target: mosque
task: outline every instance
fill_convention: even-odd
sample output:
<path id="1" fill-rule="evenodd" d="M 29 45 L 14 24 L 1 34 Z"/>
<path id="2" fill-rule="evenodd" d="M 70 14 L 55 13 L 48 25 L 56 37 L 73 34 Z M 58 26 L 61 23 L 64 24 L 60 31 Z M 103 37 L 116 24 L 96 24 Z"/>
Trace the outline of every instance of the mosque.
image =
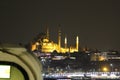
<path id="1" fill-rule="evenodd" d="M 47 36 L 43 38 L 42 41 L 37 41 L 33 43 L 32 42 L 31 51 L 38 50 L 39 50 L 44 53 L 50 53 L 56 51 L 59 53 L 66 53 L 70 52 L 68 53 L 78 52 L 79 50 L 79 38 L 80 37 L 76 36 L 76 44 L 73 48 L 73 46 L 68 47 L 67 42 L 67 37 L 65 37 L 64 42 L 64 47 L 61 46 L 61 30 L 58 30 L 58 43 L 54 43 L 53 41 L 50 41 L 49 36 L 49 30 L 47 27 L 46 35 Z"/>

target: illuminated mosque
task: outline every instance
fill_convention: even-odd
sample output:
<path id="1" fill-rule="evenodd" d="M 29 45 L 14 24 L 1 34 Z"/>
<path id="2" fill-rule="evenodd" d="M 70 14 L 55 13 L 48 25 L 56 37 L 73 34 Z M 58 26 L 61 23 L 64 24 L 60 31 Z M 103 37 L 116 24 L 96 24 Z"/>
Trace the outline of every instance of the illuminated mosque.
<path id="1" fill-rule="evenodd" d="M 58 43 L 54 43 L 53 41 L 50 41 L 49 36 L 49 30 L 47 27 L 46 35 L 47 36 L 43 38 L 42 41 L 37 41 L 33 43 L 32 42 L 31 51 L 38 50 L 39 50 L 44 53 L 50 53 L 56 51 L 59 53 L 66 53 L 70 52 L 68 53 L 78 52 L 79 50 L 79 38 L 80 37 L 76 36 L 76 43 L 75 47 L 71 46 L 73 47 L 68 47 L 67 44 L 67 37 L 65 37 L 64 42 L 64 47 L 61 46 L 61 32 L 59 29 L 58 34 Z"/>

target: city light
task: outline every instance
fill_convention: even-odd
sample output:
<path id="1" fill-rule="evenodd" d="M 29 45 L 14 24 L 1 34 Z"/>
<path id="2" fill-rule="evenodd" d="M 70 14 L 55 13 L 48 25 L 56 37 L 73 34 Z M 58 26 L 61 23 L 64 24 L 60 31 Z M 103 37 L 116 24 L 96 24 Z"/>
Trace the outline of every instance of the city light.
<path id="1" fill-rule="evenodd" d="M 106 72 L 108 71 L 108 68 L 107 67 L 103 67 L 103 71 Z"/>

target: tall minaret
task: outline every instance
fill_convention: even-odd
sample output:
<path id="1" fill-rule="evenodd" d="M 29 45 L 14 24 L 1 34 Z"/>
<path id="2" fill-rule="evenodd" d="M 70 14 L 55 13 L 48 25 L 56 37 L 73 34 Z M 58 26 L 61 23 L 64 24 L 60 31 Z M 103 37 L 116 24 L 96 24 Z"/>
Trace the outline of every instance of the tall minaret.
<path id="1" fill-rule="evenodd" d="M 49 29 L 47 25 L 46 27 L 47 31 L 46 32 L 46 36 L 49 41 Z"/>
<path id="2" fill-rule="evenodd" d="M 59 52 L 61 52 L 61 33 L 60 26 L 59 24 L 58 36 L 58 44 Z"/>
<path id="3" fill-rule="evenodd" d="M 76 40 L 76 48 L 78 52 L 79 50 L 79 37 L 77 35 Z"/>
<path id="4" fill-rule="evenodd" d="M 65 37 L 65 44 L 64 42 L 65 46 L 65 50 L 67 47 L 67 37 Z"/>

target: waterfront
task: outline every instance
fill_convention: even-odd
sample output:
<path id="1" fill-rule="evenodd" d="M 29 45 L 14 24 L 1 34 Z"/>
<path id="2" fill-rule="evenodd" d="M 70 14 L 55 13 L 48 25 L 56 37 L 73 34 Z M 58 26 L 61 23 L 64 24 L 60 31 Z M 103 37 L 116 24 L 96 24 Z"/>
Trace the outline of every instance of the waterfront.
<path id="1" fill-rule="evenodd" d="M 77 72 L 73 73 L 53 73 L 47 74 L 43 76 L 44 78 L 44 80 L 120 80 L 120 73 L 118 72 L 81 72 L 75 73 Z"/>
<path id="2" fill-rule="evenodd" d="M 97 79 L 85 78 L 79 79 L 81 78 L 73 78 L 75 79 L 71 78 L 44 78 L 44 80 L 120 80 L 120 79 Z"/>

